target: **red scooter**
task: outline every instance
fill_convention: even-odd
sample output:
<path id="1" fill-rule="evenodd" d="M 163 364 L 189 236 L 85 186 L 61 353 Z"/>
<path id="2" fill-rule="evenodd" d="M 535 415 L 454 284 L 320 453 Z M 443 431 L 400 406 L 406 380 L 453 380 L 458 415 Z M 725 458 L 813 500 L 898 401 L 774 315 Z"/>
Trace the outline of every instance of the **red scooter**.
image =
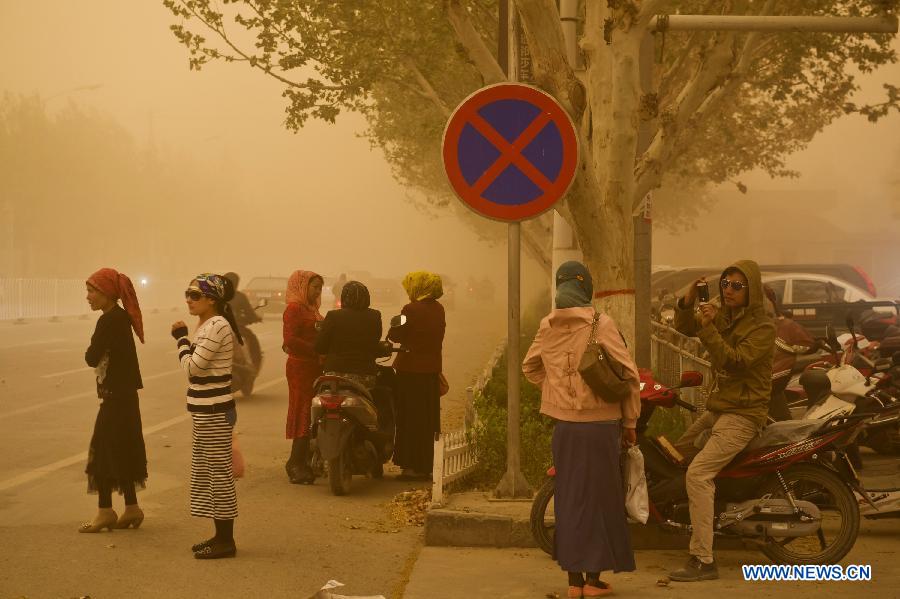
<path id="1" fill-rule="evenodd" d="M 839 562 L 852 548 L 858 535 L 860 514 L 854 491 L 864 498 L 869 498 L 843 449 L 857 437 L 872 414 L 843 416 L 827 420 L 792 420 L 771 424 L 715 478 L 715 535 L 738 537 L 755 542 L 768 558 L 778 564 L 831 564 Z M 637 424 L 638 443 L 644 457 L 650 508 L 650 524 L 686 534 L 691 532 L 685 477 L 687 465 L 671 443 L 644 435 L 649 421 L 656 408 L 671 408 L 677 405 L 694 412 L 697 408 L 679 398 L 679 388 L 701 385 L 703 376 L 697 372 L 685 372 L 678 386 L 670 388 L 656 382 L 648 371 L 641 370 L 641 414 Z M 548 477 L 534 499 L 531 515 L 531 529 L 538 546 L 549 553 L 553 552 L 555 468 L 549 468 Z"/>

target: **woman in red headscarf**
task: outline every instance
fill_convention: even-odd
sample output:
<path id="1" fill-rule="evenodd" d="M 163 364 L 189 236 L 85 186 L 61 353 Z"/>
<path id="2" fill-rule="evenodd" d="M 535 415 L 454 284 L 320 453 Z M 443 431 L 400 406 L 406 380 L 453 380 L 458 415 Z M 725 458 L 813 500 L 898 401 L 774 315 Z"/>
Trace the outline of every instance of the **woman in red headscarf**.
<path id="1" fill-rule="evenodd" d="M 297 270 L 289 277 L 286 294 L 286 306 L 283 316 L 283 349 L 288 355 L 286 369 L 289 391 L 289 402 L 286 425 L 286 438 L 292 439 L 291 455 L 285 466 L 290 482 L 296 484 L 313 484 L 315 477 L 309 465 L 309 437 L 311 401 L 313 397 L 313 382 L 322 372 L 320 357 L 315 351 L 316 323 L 324 318 L 319 312 L 323 279 L 320 275 L 309 271 Z"/>
<path id="2" fill-rule="evenodd" d="M 81 525 L 79 533 L 96 533 L 103 529 L 139 527 L 144 517 L 136 499 L 136 484 L 144 488 L 147 475 L 147 464 L 137 390 L 143 388 L 132 331 L 144 342 L 142 316 L 133 285 L 129 277 L 105 267 L 93 274 L 86 282 L 87 300 L 92 310 L 104 312 L 98 320 L 85 357 L 88 366 L 95 368 L 97 389 L 100 405 L 89 450 L 86 471 L 88 478 L 88 491 L 99 493 L 98 512 L 93 521 Z M 125 496 L 125 511 L 119 517 L 112 508 L 112 493 L 115 489 Z"/>

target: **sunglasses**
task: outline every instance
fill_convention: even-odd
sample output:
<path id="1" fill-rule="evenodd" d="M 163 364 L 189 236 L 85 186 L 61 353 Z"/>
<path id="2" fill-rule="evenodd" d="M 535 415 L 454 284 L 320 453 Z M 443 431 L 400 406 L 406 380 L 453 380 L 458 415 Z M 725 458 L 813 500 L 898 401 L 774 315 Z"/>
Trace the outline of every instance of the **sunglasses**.
<path id="1" fill-rule="evenodd" d="M 204 296 L 201 291 L 196 289 L 190 288 L 184 291 L 185 298 L 194 301 L 198 301 Z"/>
<path id="2" fill-rule="evenodd" d="M 730 281 L 726 279 L 721 279 L 720 284 L 722 289 L 725 290 L 730 286 L 734 291 L 739 292 L 750 286 L 740 281 L 734 280 Z"/>

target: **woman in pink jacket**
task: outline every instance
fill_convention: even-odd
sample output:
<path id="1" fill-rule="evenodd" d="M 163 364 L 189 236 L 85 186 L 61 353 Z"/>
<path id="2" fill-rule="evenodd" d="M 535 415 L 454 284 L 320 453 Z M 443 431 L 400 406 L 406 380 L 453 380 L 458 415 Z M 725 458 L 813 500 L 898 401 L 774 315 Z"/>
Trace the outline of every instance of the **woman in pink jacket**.
<path id="1" fill-rule="evenodd" d="M 560 267 L 556 275 L 557 290 L 554 309 L 542 322 L 523 363 L 523 372 L 528 380 L 542 387 L 541 413 L 556 420 L 552 442 L 553 457 L 556 468 L 555 511 L 555 558 L 569 577 L 568 598 L 605 596 L 612 593 L 611 586 L 599 579 L 601 571 L 634 571 L 635 565 L 625 514 L 624 495 L 620 467 L 620 450 L 623 445 L 635 443 L 635 428 L 640 409 L 638 372 L 615 323 L 605 314 L 599 315 L 596 336 L 610 356 L 626 366 L 632 384 L 630 397 L 620 403 L 609 403 L 594 394 L 577 370 L 589 340 L 595 311 L 592 306 L 593 290 L 591 277 L 586 267 L 578 262 L 567 262 Z"/>

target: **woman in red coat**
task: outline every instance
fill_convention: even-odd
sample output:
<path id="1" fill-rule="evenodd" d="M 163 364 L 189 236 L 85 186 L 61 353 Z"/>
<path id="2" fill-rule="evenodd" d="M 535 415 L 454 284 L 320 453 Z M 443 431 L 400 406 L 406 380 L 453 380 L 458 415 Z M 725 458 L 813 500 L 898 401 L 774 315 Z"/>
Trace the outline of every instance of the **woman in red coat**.
<path id="1" fill-rule="evenodd" d="M 289 402 L 286 425 L 286 438 L 293 440 L 290 457 L 285 466 L 290 482 L 296 484 L 313 484 L 315 477 L 309 465 L 309 437 L 311 401 L 313 397 L 313 382 L 322 372 L 320 358 L 314 349 L 316 334 L 315 324 L 323 319 L 319 311 L 324 278 L 310 271 L 297 270 L 291 275 L 288 281 L 286 296 L 286 306 L 283 317 L 283 349 L 287 354 L 286 373 L 289 389 Z"/>

